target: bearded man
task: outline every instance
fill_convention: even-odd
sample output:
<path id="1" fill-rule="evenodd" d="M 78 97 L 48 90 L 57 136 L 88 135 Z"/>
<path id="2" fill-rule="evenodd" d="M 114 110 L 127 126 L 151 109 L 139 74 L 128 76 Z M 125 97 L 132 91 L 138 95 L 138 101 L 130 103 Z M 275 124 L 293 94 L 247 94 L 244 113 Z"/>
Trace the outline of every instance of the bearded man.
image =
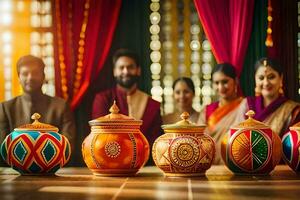
<path id="1" fill-rule="evenodd" d="M 116 84 L 114 87 L 96 94 L 93 104 L 92 117 L 94 119 L 104 115 L 109 114 L 109 109 L 112 105 L 114 100 L 116 100 L 116 103 L 120 110 L 119 114 L 120 113 L 134 118 L 139 120 L 143 120 L 143 123 L 141 127 L 141 131 L 146 137 L 151 147 L 156 138 L 161 135 L 162 131 L 161 126 L 162 122 L 160 112 L 160 103 L 154 100 L 148 95 L 138 89 L 137 84 L 139 78 L 141 74 L 141 70 L 139 62 L 138 57 L 135 53 L 127 49 L 120 49 L 115 52 L 113 59 L 113 66 L 114 64 L 113 73 Z"/>

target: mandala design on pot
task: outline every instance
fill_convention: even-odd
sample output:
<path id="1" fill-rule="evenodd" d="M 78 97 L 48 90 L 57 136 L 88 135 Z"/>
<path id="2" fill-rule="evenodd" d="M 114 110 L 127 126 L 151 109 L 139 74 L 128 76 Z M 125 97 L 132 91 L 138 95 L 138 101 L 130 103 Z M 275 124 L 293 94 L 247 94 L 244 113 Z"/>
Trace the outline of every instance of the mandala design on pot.
<path id="1" fill-rule="evenodd" d="M 115 158 L 119 156 L 121 152 L 121 148 L 119 144 L 120 143 L 118 143 L 114 141 L 112 142 L 108 142 L 105 146 L 105 152 L 107 156 L 111 158 Z"/>
<path id="2" fill-rule="evenodd" d="M 179 167 L 190 167 L 192 166 L 198 161 L 200 153 L 199 145 L 197 140 L 191 137 L 182 137 L 180 138 L 174 139 L 171 143 L 169 148 L 171 149 L 169 151 L 170 155 L 170 159 L 173 164 Z"/>
<path id="3" fill-rule="evenodd" d="M 271 155 L 271 143 L 264 133 L 258 130 L 241 130 L 243 131 L 236 132 L 234 136 L 231 141 L 230 151 L 233 163 L 241 169 L 245 171 L 256 171 L 260 169 L 269 163 Z"/>

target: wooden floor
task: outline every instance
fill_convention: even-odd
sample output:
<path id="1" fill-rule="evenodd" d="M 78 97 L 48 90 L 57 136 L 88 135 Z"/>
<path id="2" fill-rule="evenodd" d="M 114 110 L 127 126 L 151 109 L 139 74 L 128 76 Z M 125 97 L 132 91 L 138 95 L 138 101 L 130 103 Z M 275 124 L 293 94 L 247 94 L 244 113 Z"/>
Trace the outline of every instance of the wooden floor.
<path id="1" fill-rule="evenodd" d="M 23 200 L 27 199 L 36 200 L 42 200 L 53 199 L 57 200 L 64 199 L 86 199 L 90 200 L 97 199 L 186 199 L 223 199 L 237 200 L 244 199 L 253 199 L 257 200 L 262 199 L 300 199 L 300 175 L 297 175 L 286 166 L 281 165 L 276 167 L 270 176 L 235 176 L 224 166 L 214 166 L 208 170 L 205 177 L 185 178 L 170 178 L 164 177 L 161 171 L 155 167 L 144 167 L 137 176 L 133 177 L 115 178 L 99 177 L 93 176 L 87 168 L 66 168 L 59 170 L 56 176 L 19 176 L 14 170 L 7 168 L 0 168 L 0 179 L 1 183 L 0 190 L 0 200 L 13 199 L 18 199 Z"/>

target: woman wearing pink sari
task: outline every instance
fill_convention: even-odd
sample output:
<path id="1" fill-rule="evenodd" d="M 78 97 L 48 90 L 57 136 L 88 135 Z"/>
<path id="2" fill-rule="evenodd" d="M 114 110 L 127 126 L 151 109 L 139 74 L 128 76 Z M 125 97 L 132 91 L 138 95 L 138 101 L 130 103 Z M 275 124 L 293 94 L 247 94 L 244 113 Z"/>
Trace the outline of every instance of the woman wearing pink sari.
<path id="1" fill-rule="evenodd" d="M 216 154 L 214 164 L 220 164 L 223 162 L 221 158 L 221 142 L 225 133 L 229 130 L 230 126 L 234 123 L 237 114 L 236 111 L 243 98 L 237 94 L 238 83 L 234 67 L 230 64 L 227 63 L 217 64 L 212 73 L 213 87 L 219 96 L 219 100 L 206 106 L 200 113 L 198 124 L 207 124 L 206 133 L 213 137 L 216 143 Z"/>
<path id="2" fill-rule="evenodd" d="M 275 61 L 269 58 L 263 58 L 258 60 L 255 66 L 255 79 L 256 87 L 255 89 L 256 97 L 248 97 L 244 99 L 240 106 L 239 111 L 239 116 L 237 116 L 237 119 L 242 119 L 245 117 L 244 115 L 249 109 L 254 110 L 256 114 L 255 114 L 254 118 L 265 123 L 271 127 L 271 129 L 281 137 L 288 129 L 292 125 L 299 121 L 300 121 L 300 104 L 296 102 L 290 100 L 285 97 L 282 87 L 283 85 L 283 70 L 281 66 Z"/>

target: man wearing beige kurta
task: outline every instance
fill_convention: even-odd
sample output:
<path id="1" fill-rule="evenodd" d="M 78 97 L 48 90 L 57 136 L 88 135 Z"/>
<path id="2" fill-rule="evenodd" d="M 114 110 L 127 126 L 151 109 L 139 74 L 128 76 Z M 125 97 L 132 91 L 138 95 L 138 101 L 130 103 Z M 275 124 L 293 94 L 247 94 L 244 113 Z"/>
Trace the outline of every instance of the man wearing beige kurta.
<path id="1" fill-rule="evenodd" d="M 141 128 L 142 133 L 144 134 L 151 145 L 152 145 L 155 139 L 162 134 L 161 126 L 162 122 L 160 112 L 160 103 L 154 100 L 148 95 L 137 88 L 137 79 L 139 78 L 141 71 L 137 57 L 134 53 L 126 49 L 122 49 L 117 51 L 113 59 L 114 65 L 113 73 L 117 84 L 115 87 L 109 89 L 96 94 L 93 105 L 92 116 L 93 119 L 103 116 L 109 113 L 109 109 L 113 103 L 116 99 L 116 103 L 119 108 L 121 113 L 143 121 Z M 151 155 L 148 164 L 152 164 Z"/>
<path id="2" fill-rule="evenodd" d="M 28 55 L 20 58 L 17 64 L 17 69 L 20 82 L 24 92 L 24 94 L 16 97 L 8 101 L 2 102 L 0 105 L 0 142 L 2 143 L 6 136 L 16 128 L 22 125 L 32 123 L 31 115 L 36 112 L 42 116 L 40 120 L 41 122 L 53 125 L 59 128 L 59 132 L 68 138 L 72 147 L 74 147 L 74 143 L 76 131 L 74 119 L 71 111 L 66 101 L 58 97 L 51 97 L 42 93 L 41 89 L 45 78 L 44 69 L 44 64 L 42 60 L 34 56 Z M 0 165 L 4 165 L 3 159 L 0 159 Z"/>

